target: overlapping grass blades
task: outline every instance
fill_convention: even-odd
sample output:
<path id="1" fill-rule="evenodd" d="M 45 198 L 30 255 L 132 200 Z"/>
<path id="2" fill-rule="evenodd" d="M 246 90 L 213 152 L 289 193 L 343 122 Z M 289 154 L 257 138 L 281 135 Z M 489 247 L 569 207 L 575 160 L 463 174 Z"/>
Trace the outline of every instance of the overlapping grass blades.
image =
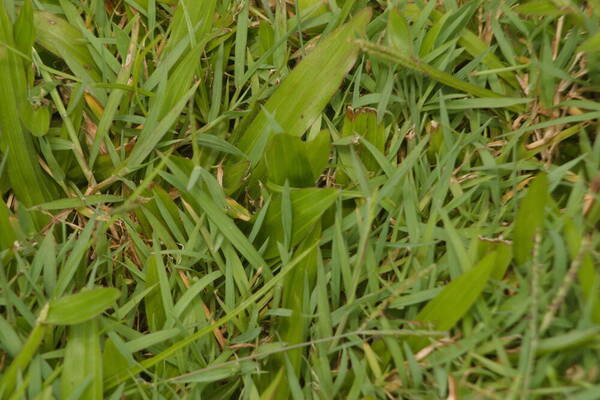
<path id="1" fill-rule="evenodd" d="M 598 256 L 600 209 L 597 64 L 598 6 L 593 2 L 434 2 L 233 0 L 21 1 L 0 1 L 0 361 L 0 398 L 238 398 L 242 399 L 525 398 L 595 398 L 600 386 L 597 370 L 600 313 Z"/>

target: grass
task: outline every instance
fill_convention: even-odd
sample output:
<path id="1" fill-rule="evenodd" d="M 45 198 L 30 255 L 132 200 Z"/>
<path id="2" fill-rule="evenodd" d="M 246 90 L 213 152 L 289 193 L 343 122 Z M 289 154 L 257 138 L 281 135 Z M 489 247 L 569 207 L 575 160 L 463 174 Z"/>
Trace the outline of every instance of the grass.
<path id="1" fill-rule="evenodd" d="M 565 0 L 502 1 L 212 0 L 5 0 L 0 2 L 0 189 L 0 399 L 232 398 L 239 399 L 597 399 L 600 392 L 600 234 L 600 125 L 600 3 Z"/>

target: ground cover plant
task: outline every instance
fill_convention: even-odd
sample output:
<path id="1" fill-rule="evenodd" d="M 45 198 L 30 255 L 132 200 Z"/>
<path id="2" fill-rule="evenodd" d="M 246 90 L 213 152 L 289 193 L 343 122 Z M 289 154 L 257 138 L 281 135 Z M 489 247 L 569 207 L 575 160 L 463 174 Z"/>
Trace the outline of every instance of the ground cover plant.
<path id="1" fill-rule="evenodd" d="M 0 0 L 0 397 L 8 399 L 201 399 L 600 399 L 600 286 L 598 225 L 600 218 L 600 2 L 561 0 L 504 1 L 228 0 Z"/>

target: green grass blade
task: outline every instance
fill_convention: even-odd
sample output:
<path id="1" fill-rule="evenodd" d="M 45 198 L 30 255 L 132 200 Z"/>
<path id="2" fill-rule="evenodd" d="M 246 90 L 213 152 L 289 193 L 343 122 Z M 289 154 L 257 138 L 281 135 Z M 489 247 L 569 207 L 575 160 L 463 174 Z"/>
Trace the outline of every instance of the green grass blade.
<path id="1" fill-rule="evenodd" d="M 98 288 L 96 289 L 86 290 L 79 293 L 62 297 L 50 302 L 48 312 L 44 322 L 48 324 L 59 325 L 72 325 L 81 323 L 91 319 L 103 312 L 114 304 L 116 300 L 120 295 L 119 291 L 113 288 Z"/>
<path id="2" fill-rule="evenodd" d="M 482 98 L 500 98 L 505 97 L 501 94 L 493 91 L 473 84 L 457 78 L 451 74 L 440 70 L 415 57 L 410 57 L 400 53 L 396 49 L 371 43 L 360 39 L 358 42 L 363 50 L 383 59 L 395 62 L 404 67 L 424 74 L 430 78 L 443 84 L 471 95 Z M 510 106 L 509 109 L 517 112 L 522 111 L 522 107 L 516 106 Z"/>
<path id="3" fill-rule="evenodd" d="M 476 265 L 455 279 L 449 284 L 432 300 L 421 310 L 415 319 L 415 321 L 426 324 L 431 324 L 434 330 L 447 330 L 451 328 L 464 316 L 479 297 L 485 286 L 496 265 L 496 253 L 492 252 L 487 255 Z M 420 338 L 411 340 L 411 345 L 415 348 L 421 348 L 427 344 L 427 340 Z"/>
<path id="4" fill-rule="evenodd" d="M 532 252 L 535 236 L 543 227 L 546 203 L 549 197 L 548 179 L 546 174 L 542 172 L 535 177 L 527 191 L 525 197 L 519 206 L 515 220 L 513 233 L 514 251 L 515 260 L 519 264 L 524 264 L 532 258 Z"/>
<path id="5" fill-rule="evenodd" d="M 105 387 L 109 389 L 114 387 L 130 378 L 132 374 L 136 374 L 140 372 L 145 368 L 149 368 L 166 359 L 171 357 L 184 348 L 195 341 L 201 338 L 215 329 L 229 321 L 249 307 L 254 304 L 283 280 L 302 260 L 310 254 L 313 248 L 309 248 L 302 253 L 298 255 L 282 268 L 282 272 L 271 279 L 257 291 L 243 301 L 233 310 L 220 319 L 206 327 L 199 330 L 193 334 L 178 342 L 157 355 L 142 362 L 140 367 L 136 366 L 129 369 L 127 375 L 123 374 L 105 382 Z"/>
<path id="6" fill-rule="evenodd" d="M 92 320 L 79 324 L 71 326 L 68 340 L 65 352 L 64 365 L 61 380 L 61 394 L 67 398 L 81 389 L 82 385 L 85 385 L 85 389 L 78 399 L 94 400 L 103 399 L 102 358 L 99 335 L 100 333 L 97 318 Z"/>
<path id="7" fill-rule="evenodd" d="M 0 150 L 7 159 L 6 170 L 10 184 L 16 195 L 18 200 L 28 207 L 51 200 L 54 194 L 54 188 L 42 173 L 37 160 L 37 154 L 30 134 L 23 129 L 18 112 L 20 105 L 27 101 L 27 95 L 25 67 L 21 58 L 9 48 L 15 46 L 12 31 L 12 24 L 9 20 L 4 5 L 0 4 Z M 37 214 L 35 218 L 40 225 L 48 219 Z"/>
<path id="8" fill-rule="evenodd" d="M 257 116 L 239 139 L 238 146 L 255 163 L 259 161 L 263 154 L 265 143 L 263 137 L 271 135 L 269 119 L 266 112 L 271 113 L 273 117 L 286 133 L 295 136 L 301 136 L 321 113 L 331 97 L 337 90 L 348 72 L 352 67 L 358 55 L 358 47 L 352 40 L 365 29 L 371 15 L 369 8 L 354 16 L 351 22 L 341 27 L 320 43 L 290 74 L 272 95 L 264 106 L 265 110 Z"/>
<path id="9" fill-rule="evenodd" d="M 90 51 L 86 45 L 86 40 L 78 29 L 70 24 L 64 19 L 54 14 L 44 11 L 36 11 L 34 14 L 34 21 L 36 41 L 44 48 L 62 58 L 76 76 L 84 82 L 90 85 L 95 82 L 100 82 L 102 79 L 101 74 Z M 106 101 L 106 91 L 90 88 L 91 91 L 101 103 Z"/>

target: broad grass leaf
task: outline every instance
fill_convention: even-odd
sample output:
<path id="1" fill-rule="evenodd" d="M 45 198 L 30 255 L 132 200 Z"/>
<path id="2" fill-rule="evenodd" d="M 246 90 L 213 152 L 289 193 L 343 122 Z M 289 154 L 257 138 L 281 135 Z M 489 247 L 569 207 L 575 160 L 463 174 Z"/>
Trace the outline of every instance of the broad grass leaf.
<path id="1" fill-rule="evenodd" d="M 13 358 L 18 354 L 21 349 L 23 345 L 21 339 L 15 330 L 9 322 L 0 315 L 0 344 L 10 357 Z"/>
<path id="2" fill-rule="evenodd" d="M 62 297 L 50 302 L 48 313 L 43 322 L 54 325 L 72 325 L 81 323 L 91 319 L 100 314 L 113 305 L 121 293 L 117 289 L 111 288 L 95 288 L 97 289 L 86 290 L 79 293 Z"/>
<path id="3" fill-rule="evenodd" d="M 246 160 L 242 160 L 240 161 L 226 166 L 225 170 L 226 172 L 223 178 L 223 185 L 224 191 L 228 196 L 236 192 L 242 186 L 250 168 L 250 161 Z"/>
<path id="4" fill-rule="evenodd" d="M 66 347 L 61 380 L 61 395 L 66 398 L 83 389 L 81 385 L 86 385 L 82 393 L 78 398 L 86 400 L 103 399 L 103 382 L 102 355 L 100 347 L 98 320 L 96 318 L 83 323 L 71 326 L 69 330 L 69 334 Z"/>
<path id="5" fill-rule="evenodd" d="M 543 227 L 545 212 L 545 207 L 549 197 L 549 192 L 548 179 L 546 173 L 542 172 L 537 175 L 531 183 L 524 198 L 519 206 L 515 220 L 513 233 L 514 253 L 515 260 L 519 264 L 523 264 L 531 259 L 535 236 L 537 231 Z"/>
<path id="6" fill-rule="evenodd" d="M 49 107 L 45 106 L 34 107 L 29 102 L 23 102 L 21 106 L 21 115 L 20 113 L 21 120 L 25 128 L 35 136 L 43 136 L 49 131 L 51 115 Z"/>
<path id="7" fill-rule="evenodd" d="M 479 297 L 485 286 L 496 265 L 497 252 L 492 252 L 487 255 L 476 265 L 452 281 L 432 300 L 420 311 L 415 320 L 424 324 L 431 325 L 433 330 L 447 330 L 452 328 L 467 312 Z M 415 338 L 410 341 L 414 348 L 420 348 L 427 344 L 427 340 L 423 338 Z"/>
<path id="8" fill-rule="evenodd" d="M 395 7 L 388 12 L 388 23 L 387 27 L 388 39 L 391 45 L 408 55 L 414 55 L 413 38 L 409 28 L 408 23 L 404 15 Z"/>
<path id="9" fill-rule="evenodd" d="M 590 52 L 596 52 L 600 51 L 600 32 L 597 33 L 591 36 L 582 43 L 579 48 L 579 51 Z"/>
<path id="10" fill-rule="evenodd" d="M 330 132 L 327 130 L 322 130 L 311 140 L 305 142 L 305 146 L 306 156 L 311 166 L 313 176 L 316 180 L 327 166 L 329 161 L 329 157 L 331 150 L 331 143 Z"/>
<path id="11" fill-rule="evenodd" d="M 287 180 L 291 187 L 306 187 L 314 185 L 316 179 L 313 175 L 311 167 L 305 149 L 305 145 L 299 137 L 286 134 L 277 134 L 271 138 L 265 152 L 265 158 L 268 175 L 270 180 L 279 185 L 284 185 Z"/>
<path id="12" fill-rule="evenodd" d="M 273 117 L 286 133 L 295 136 L 300 136 L 310 127 L 326 106 L 343 81 L 346 75 L 353 66 L 360 50 L 353 40 L 357 35 L 364 31 L 371 16 L 371 10 L 367 8 L 360 12 L 348 23 L 344 25 L 330 35 L 317 45 L 285 79 L 273 94 L 264 106 L 265 111 L 260 112 L 245 131 L 239 140 L 238 146 L 242 152 L 246 153 L 255 164 L 262 158 L 266 141 L 260 139 L 265 135 L 271 135 L 270 127 L 271 123 L 268 113 Z"/>
<path id="13" fill-rule="evenodd" d="M 502 280 L 513 258 L 513 250 L 511 244 L 502 243 L 498 243 L 493 246 L 497 254 L 496 261 L 496 265 L 490 277 L 497 280 Z"/>
<path id="14" fill-rule="evenodd" d="M 113 376 L 122 372 L 126 370 L 129 365 L 128 358 L 123 355 L 120 351 L 117 346 L 112 339 L 108 338 L 104 343 L 102 354 L 102 371 L 103 377 L 107 378 Z"/>
<path id="15" fill-rule="evenodd" d="M 479 240 L 477 249 L 478 259 L 482 258 L 487 254 L 493 252 L 497 253 L 496 260 L 496 264 L 490 278 L 497 280 L 502 280 L 513 258 L 513 249 L 511 244 L 507 242 L 495 242 Z"/>
<path id="16" fill-rule="evenodd" d="M 16 44 L 16 48 L 24 54 L 30 57 L 35 38 L 34 33 L 33 13 L 32 0 L 25 0 L 13 27 L 15 40 Z"/>
<path id="17" fill-rule="evenodd" d="M 290 191 L 293 224 L 290 245 L 295 246 L 307 235 L 323 214 L 335 201 L 338 195 L 337 189 L 327 189 L 307 188 Z M 264 254 L 264 258 L 273 258 L 278 254 L 277 247 L 277 243 L 283 243 L 284 239 L 284 228 L 282 225 L 282 200 L 281 196 L 275 196 L 270 205 L 261 230 L 257 236 L 257 243 L 261 246 L 268 238 L 269 242 Z"/>
<path id="18" fill-rule="evenodd" d="M 383 153 L 385 144 L 385 129 L 383 124 L 377 121 L 377 114 L 375 110 L 365 108 L 356 110 L 348 110 L 346 113 L 342 130 L 342 135 L 346 137 L 359 135 L 371 144 L 381 153 Z M 360 155 L 360 159 L 366 168 L 372 172 L 377 172 L 380 168 L 379 164 L 374 156 L 362 144 L 358 146 L 358 151 Z M 349 154 L 345 154 L 344 162 L 347 166 L 351 164 L 349 160 Z"/>
<path id="19" fill-rule="evenodd" d="M 24 64 L 22 58 L 9 48 L 15 48 L 12 25 L 6 12 L 4 2 L 0 6 L 0 43 L 8 45 L 0 45 L 0 150 L 7 159 L 5 174 L 6 174 L 17 199 L 27 207 L 51 200 L 55 193 L 52 183 L 43 175 L 37 159 L 37 153 L 30 134 L 23 129 L 19 115 L 20 105 L 27 100 L 27 83 Z M 47 217 L 35 213 L 34 218 L 37 225 L 41 225 L 47 221 Z"/>
<path id="20" fill-rule="evenodd" d="M 313 17 L 326 13 L 328 9 L 327 2 L 320 0 L 298 0 L 297 3 L 298 10 L 305 16 L 304 14 L 309 15 Z"/>
<path id="21" fill-rule="evenodd" d="M 57 15 L 44 11 L 36 11 L 33 16 L 36 40 L 42 47 L 63 59 L 75 76 L 87 83 L 101 82 L 101 74 L 86 44 L 86 40 L 78 29 L 62 18 Z M 106 96 L 104 92 L 91 88 L 92 93 L 102 102 L 106 101 Z"/>

